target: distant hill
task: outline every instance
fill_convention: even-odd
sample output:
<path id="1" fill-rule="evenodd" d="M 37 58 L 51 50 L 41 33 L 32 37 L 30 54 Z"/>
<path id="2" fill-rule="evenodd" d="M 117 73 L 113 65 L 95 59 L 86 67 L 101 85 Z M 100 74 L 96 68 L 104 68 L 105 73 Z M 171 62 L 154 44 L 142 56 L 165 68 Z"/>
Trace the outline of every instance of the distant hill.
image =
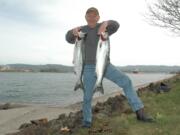
<path id="1" fill-rule="evenodd" d="M 71 72 L 73 71 L 73 67 L 71 66 L 69 66 L 54 64 L 38 65 L 21 64 L 20 64 L 9 64 L 5 66 L 11 67 L 10 68 L 11 70 L 16 71 L 24 71 L 28 70 L 26 71 L 37 72 Z"/>
<path id="2" fill-rule="evenodd" d="M 127 66 L 123 66 L 118 68 L 122 70 L 122 71 L 129 72 L 137 71 L 140 72 L 147 72 L 160 73 L 158 72 L 167 73 L 175 73 L 180 72 L 180 66 L 167 66 L 159 65 L 161 66 L 155 65 L 131 65 Z"/>
<path id="3" fill-rule="evenodd" d="M 73 67 L 71 66 L 67 66 L 58 64 L 54 64 L 38 65 L 20 64 L 9 64 L 7 65 L 0 65 L 0 72 L 1 71 L 2 71 L 1 69 L 8 69 L 4 71 L 9 71 L 30 72 L 64 72 L 62 73 L 69 72 L 73 72 Z M 180 72 L 180 66 L 165 66 L 147 65 L 130 65 L 128 66 L 117 66 L 118 69 L 125 72 L 135 72 L 133 71 L 139 72 L 156 73 L 175 73 Z"/>

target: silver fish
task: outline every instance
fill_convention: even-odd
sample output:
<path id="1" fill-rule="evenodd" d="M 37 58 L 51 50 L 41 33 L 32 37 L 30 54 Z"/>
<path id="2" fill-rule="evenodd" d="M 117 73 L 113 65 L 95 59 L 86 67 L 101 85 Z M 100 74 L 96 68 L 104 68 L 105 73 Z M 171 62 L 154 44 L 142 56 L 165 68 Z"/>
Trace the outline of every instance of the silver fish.
<path id="1" fill-rule="evenodd" d="M 75 91 L 80 88 L 80 89 L 84 90 L 84 88 L 82 78 L 84 66 L 84 58 L 85 60 L 84 56 L 85 58 L 84 49 L 84 39 L 86 34 L 80 31 L 79 33 L 79 37 L 76 38 L 74 49 L 73 61 L 74 67 L 74 72 L 76 76 L 77 81 L 74 88 Z"/>
<path id="2" fill-rule="evenodd" d="M 100 35 L 97 47 L 96 58 L 96 66 L 95 70 L 97 78 L 96 83 L 94 89 L 94 93 L 98 91 L 102 93 L 103 94 L 104 94 L 104 90 L 103 87 L 102 82 L 105 72 L 106 69 L 108 64 L 109 64 L 109 60 L 108 60 L 110 52 L 110 44 L 109 37 L 107 32 L 105 32 Z"/>

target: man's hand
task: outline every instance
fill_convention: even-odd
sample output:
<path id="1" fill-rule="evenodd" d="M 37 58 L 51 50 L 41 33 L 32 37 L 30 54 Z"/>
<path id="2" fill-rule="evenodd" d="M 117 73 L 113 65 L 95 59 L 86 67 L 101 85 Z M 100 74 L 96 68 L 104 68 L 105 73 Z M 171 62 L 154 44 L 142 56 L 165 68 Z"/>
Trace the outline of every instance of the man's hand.
<path id="1" fill-rule="evenodd" d="M 79 36 L 79 32 L 81 28 L 82 27 L 77 27 L 73 29 L 72 32 L 74 36 L 78 37 Z"/>
<path id="2" fill-rule="evenodd" d="M 100 34 L 105 32 L 108 25 L 108 21 L 104 21 L 101 25 L 98 31 L 98 35 L 100 35 Z"/>

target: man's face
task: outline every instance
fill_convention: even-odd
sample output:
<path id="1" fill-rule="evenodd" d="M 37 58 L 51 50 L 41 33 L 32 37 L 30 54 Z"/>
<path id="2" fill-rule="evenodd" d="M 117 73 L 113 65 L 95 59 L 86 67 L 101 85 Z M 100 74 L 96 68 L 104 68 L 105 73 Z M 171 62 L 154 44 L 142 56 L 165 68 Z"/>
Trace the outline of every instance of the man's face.
<path id="1" fill-rule="evenodd" d="M 86 15 L 85 17 L 88 24 L 88 26 L 93 27 L 95 27 L 97 23 L 99 20 L 100 16 L 98 15 L 94 12 L 91 12 L 87 14 Z"/>

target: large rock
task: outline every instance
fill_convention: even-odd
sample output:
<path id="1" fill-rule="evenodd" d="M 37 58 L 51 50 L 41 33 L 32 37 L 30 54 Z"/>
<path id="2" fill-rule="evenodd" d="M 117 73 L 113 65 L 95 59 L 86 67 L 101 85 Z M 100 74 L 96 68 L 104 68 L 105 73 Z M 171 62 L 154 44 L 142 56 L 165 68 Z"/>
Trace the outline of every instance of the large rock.
<path id="1" fill-rule="evenodd" d="M 11 104 L 10 103 L 6 103 L 2 105 L 0 105 L 0 110 L 6 110 L 11 108 Z"/>

